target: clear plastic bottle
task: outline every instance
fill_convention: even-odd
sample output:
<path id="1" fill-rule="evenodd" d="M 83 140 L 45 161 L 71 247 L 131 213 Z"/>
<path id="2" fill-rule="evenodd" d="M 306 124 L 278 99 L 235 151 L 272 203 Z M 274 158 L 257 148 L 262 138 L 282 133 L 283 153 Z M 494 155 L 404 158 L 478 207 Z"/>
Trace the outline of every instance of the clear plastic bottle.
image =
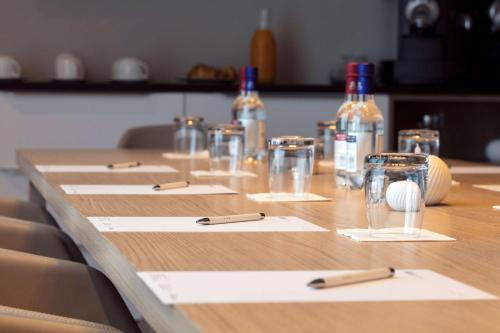
<path id="1" fill-rule="evenodd" d="M 245 145 L 244 152 L 247 159 L 261 160 L 266 154 L 266 132 L 265 128 L 266 116 L 264 105 L 255 89 L 255 84 L 257 77 L 257 69 L 249 66 L 243 66 L 240 71 L 240 93 L 233 103 L 232 108 L 232 119 L 234 123 L 239 123 L 245 127 Z"/>
<path id="2" fill-rule="evenodd" d="M 336 129 L 334 149 L 335 153 L 334 157 L 335 163 L 335 177 L 337 188 L 344 188 L 347 184 L 346 176 L 347 154 L 347 127 L 349 112 L 356 106 L 357 100 L 357 82 L 358 74 L 357 63 L 353 62 L 347 64 L 346 69 L 346 93 L 344 102 L 337 111 L 336 118 Z"/>
<path id="3" fill-rule="evenodd" d="M 347 163 L 346 168 L 347 182 L 350 189 L 360 189 L 363 187 L 364 177 L 363 167 L 365 155 L 383 152 L 384 123 L 382 114 L 375 102 L 374 95 L 374 84 L 373 80 L 374 72 L 374 65 L 370 63 L 362 63 L 358 65 L 358 102 L 354 108 L 349 112 L 347 127 Z"/>

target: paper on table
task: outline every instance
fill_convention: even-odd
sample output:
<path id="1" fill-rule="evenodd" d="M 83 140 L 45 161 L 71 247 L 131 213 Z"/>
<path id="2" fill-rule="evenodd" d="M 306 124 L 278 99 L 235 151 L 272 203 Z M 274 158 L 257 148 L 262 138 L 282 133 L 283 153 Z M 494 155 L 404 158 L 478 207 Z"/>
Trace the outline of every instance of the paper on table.
<path id="1" fill-rule="evenodd" d="M 498 166 L 451 166 L 450 170 L 452 174 L 493 174 L 500 173 L 500 167 Z"/>
<path id="2" fill-rule="evenodd" d="M 198 170 L 193 170 L 190 174 L 196 177 L 256 177 L 258 176 L 254 173 L 250 172 L 241 170 L 236 173 L 232 173 L 225 171 L 218 171 Z"/>
<path id="3" fill-rule="evenodd" d="M 36 165 L 37 170 L 43 173 L 109 173 L 107 172 L 115 173 L 172 173 L 179 171 L 167 165 L 141 165 L 137 167 L 115 169 L 109 168 L 105 165 Z"/>
<path id="4" fill-rule="evenodd" d="M 177 153 L 171 152 L 163 153 L 162 156 L 167 159 L 185 160 L 196 159 L 208 159 L 209 157 L 209 152 L 206 150 L 192 155 L 190 154 Z"/>
<path id="5" fill-rule="evenodd" d="M 459 300 L 492 300 L 498 297 L 429 270 L 397 270 L 393 278 L 323 289 L 315 289 L 307 287 L 307 283 L 314 279 L 349 272 L 347 271 L 331 270 L 333 271 L 191 271 L 169 272 L 137 272 L 141 278 L 163 303 L 170 304 L 203 303 L 257 303 L 300 302 L 346 302 L 389 301 L 436 301 Z"/>
<path id="6" fill-rule="evenodd" d="M 88 220 L 101 232 L 327 232 L 328 230 L 309 222 L 294 216 L 269 216 L 262 220 L 237 223 L 233 223 L 210 225 L 199 225 L 195 221 L 203 217 L 88 217 Z"/>
<path id="7" fill-rule="evenodd" d="M 412 242 L 419 241 L 453 241 L 457 240 L 448 236 L 430 231 L 431 230 L 422 229 L 419 237 L 414 237 L 401 235 L 393 238 L 388 238 L 376 237 L 370 236 L 369 229 L 337 229 L 337 233 L 352 239 L 356 241 L 365 242 L 389 242 L 412 241 Z"/>
<path id="8" fill-rule="evenodd" d="M 491 207 L 494 209 L 495 210 L 500 210 L 500 205 L 496 205 Z"/>
<path id="9" fill-rule="evenodd" d="M 500 185 L 498 184 L 489 184 L 487 185 L 474 185 L 472 186 L 478 188 L 491 191 L 500 192 Z"/>
<path id="10" fill-rule="evenodd" d="M 158 191 L 153 190 L 153 185 L 61 185 L 61 187 L 66 194 L 71 195 L 194 195 L 217 194 L 236 194 L 237 192 L 229 188 L 222 185 L 191 185 L 187 187 L 166 190 Z"/>
<path id="11" fill-rule="evenodd" d="M 252 200 L 259 202 L 295 202 L 318 201 L 331 201 L 331 199 L 315 194 L 310 193 L 302 196 L 284 195 L 273 195 L 270 193 L 256 193 L 254 194 L 247 194 L 247 197 Z"/>

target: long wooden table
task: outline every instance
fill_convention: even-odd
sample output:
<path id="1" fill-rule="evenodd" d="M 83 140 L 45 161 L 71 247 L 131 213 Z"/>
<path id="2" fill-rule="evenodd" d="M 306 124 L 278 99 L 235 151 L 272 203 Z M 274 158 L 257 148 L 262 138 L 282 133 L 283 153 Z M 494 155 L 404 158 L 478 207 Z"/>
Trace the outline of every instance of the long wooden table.
<path id="1" fill-rule="evenodd" d="M 443 205 L 427 208 L 423 227 L 456 238 L 456 242 L 359 243 L 335 234 L 336 227 L 367 227 L 362 193 L 335 190 L 332 174 L 320 174 L 313 178 L 313 192 L 333 198 L 333 202 L 295 203 L 256 203 L 245 198 L 245 193 L 267 192 L 267 165 L 246 166 L 259 174 L 259 178 L 194 178 L 189 176 L 189 169 L 207 169 L 206 160 L 178 161 L 162 159 L 160 151 L 127 150 L 25 150 L 18 153 L 18 164 L 33 186 L 50 205 L 73 235 L 88 251 L 121 292 L 129 299 L 157 332 L 457 332 L 491 332 L 500 330 L 500 301 L 450 301 L 251 304 L 202 304 L 169 306 L 162 304 L 137 275 L 136 271 L 288 270 L 363 269 L 382 266 L 429 269 L 496 295 L 500 295 L 500 212 L 492 209 L 492 205 L 500 205 L 500 193 L 473 188 L 471 184 L 500 183 L 500 175 L 458 175 L 454 178 L 462 183 L 453 187 Z M 271 215 L 294 215 L 326 228 L 332 232 L 302 233 L 100 233 L 86 220 L 86 216 L 197 216 L 234 214 L 261 211 Z M 239 191 L 238 195 L 149 196 L 65 195 L 59 184 L 151 184 L 189 178 L 195 184 L 223 184 Z M 140 161 L 146 164 L 167 164 L 179 169 L 180 173 L 147 174 L 89 173 L 39 173 L 34 166 L 38 164 L 104 164 L 120 161 Z"/>

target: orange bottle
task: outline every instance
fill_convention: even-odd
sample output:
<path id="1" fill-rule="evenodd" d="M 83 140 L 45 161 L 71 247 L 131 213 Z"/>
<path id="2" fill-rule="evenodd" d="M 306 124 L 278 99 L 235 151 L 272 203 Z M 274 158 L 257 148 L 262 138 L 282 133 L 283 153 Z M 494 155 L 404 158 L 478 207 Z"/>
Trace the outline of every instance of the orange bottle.
<path id="1" fill-rule="evenodd" d="M 258 68 L 258 83 L 263 84 L 270 84 L 274 83 L 276 76 L 276 44 L 274 36 L 272 32 L 269 28 L 269 13 L 268 9 L 262 9 L 260 13 L 260 21 L 259 28 L 254 33 L 251 42 L 251 66 Z"/>

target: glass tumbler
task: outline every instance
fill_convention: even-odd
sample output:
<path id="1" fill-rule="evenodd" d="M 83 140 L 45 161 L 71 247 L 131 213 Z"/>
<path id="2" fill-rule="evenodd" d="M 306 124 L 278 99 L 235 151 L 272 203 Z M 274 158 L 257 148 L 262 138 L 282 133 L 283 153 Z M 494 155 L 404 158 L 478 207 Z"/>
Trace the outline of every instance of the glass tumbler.
<path id="1" fill-rule="evenodd" d="M 422 153 L 435 155 L 438 156 L 439 154 L 439 131 L 435 130 L 423 129 L 406 129 L 399 131 L 398 140 L 398 152 L 403 153 L 413 153 L 418 154 Z"/>
<path id="2" fill-rule="evenodd" d="M 310 193 L 311 184 L 314 162 L 314 138 L 307 138 L 299 136 L 283 136 L 270 139 L 268 147 L 269 153 L 269 186 L 270 192 L 273 196 L 288 195 L 301 196 Z"/>
<path id="3" fill-rule="evenodd" d="M 174 150 L 178 153 L 194 155 L 204 150 L 205 148 L 205 136 L 204 119 L 201 117 L 185 116 L 187 117 L 174 117 L 174 123 L 175 127 L 174 134 Z"/>
<path id="4" fill-rule="evenodd" d="M 364 161 L 365 180 L 364 184 L 366 209 L 369 227 L 370 235 L 376 237 L 392 238 L 402 236 L 419 237 L 424 214 L 427 173 L 428 168 L 427 155 L 418 154 L 383 153 L 367 155 Z"/>
<path id="5" fill-rule="evenodd" d="M 245 129 L 242 125 L 236 124 L 217 124 L 208 127 L 208 136 L 209 164 L 211 173 L 219 171 L 232 173 L 236 173 L 240 170 L 244 156 L 244 143 Z"/>
<path id="6" fill-rule="evenodd" d="M 336 125 L 335 120 L 327 120 L 325 121 L 319 121 L 317 124 L 318 136 L 316 144 L 317 149 L 316 153 L 320 159 L 324 160 L 333 161 L 334 157 L 334 151 L 335 135 Z"/>

